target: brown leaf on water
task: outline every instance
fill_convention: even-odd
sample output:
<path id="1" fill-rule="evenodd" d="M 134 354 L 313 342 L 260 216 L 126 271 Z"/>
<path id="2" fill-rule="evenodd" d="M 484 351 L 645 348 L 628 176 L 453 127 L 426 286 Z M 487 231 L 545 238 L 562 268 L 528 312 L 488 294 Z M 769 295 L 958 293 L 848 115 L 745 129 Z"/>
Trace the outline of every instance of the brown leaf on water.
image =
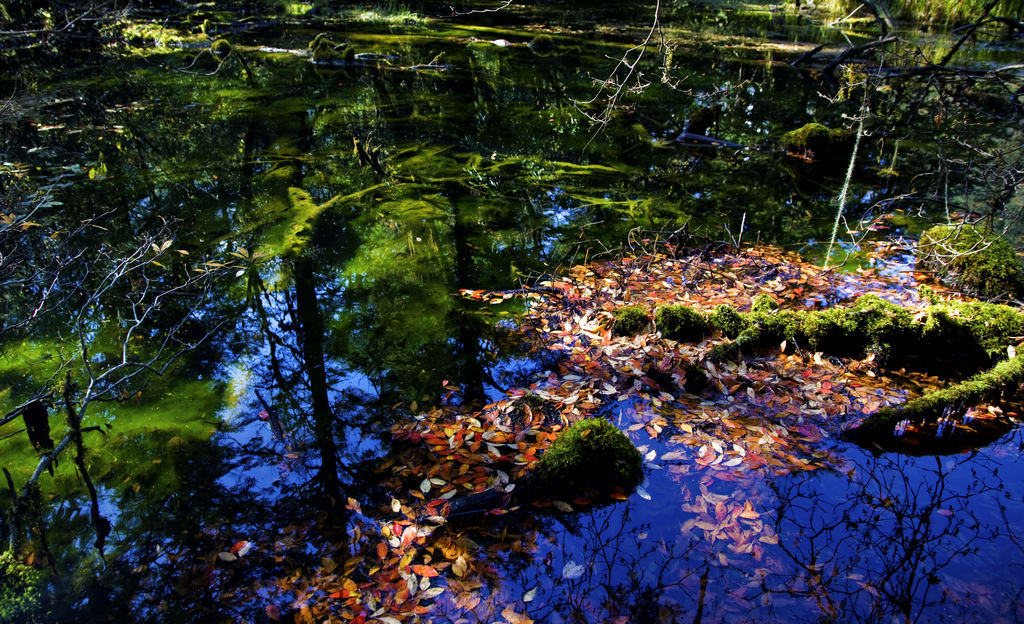
<path id="1" fill-rule="evenodd" d="M 533 620 L 527 616 L 517 613 L 512 606 L 506 606 L 502 611 L 501 616 L 510 624 L 533 624 Z"/>

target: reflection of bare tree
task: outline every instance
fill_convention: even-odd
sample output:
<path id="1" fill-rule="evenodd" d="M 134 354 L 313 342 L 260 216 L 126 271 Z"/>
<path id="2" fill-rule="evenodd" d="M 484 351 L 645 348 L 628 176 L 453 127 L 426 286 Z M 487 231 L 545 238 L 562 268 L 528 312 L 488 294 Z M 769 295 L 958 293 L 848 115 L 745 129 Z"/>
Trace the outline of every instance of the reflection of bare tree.
<path id="1" fill-rule="evenodd" d="M 102 229 L 102 219 L 91 219 L 67 236 L 58 231 L 40 238 L 59 241 L 58 245 L 30 240 L 25 227 L 0 228 L 0 244 L 4 249 L 35 244 L 42 250 L 51 248 L 58 252 L 37 271 L 32 258 L 19 257 L 19 263 L 2 267 L 11 283 L 24 282 L 23 290 L 35 296 L 8 306 L 6 314 L 16 322 L 5 324 L 3 337 L 16 345 L 18 340 L 42 340 L 48 325 L 67 314 L 71 322 L 70 337 L 54 339 L 43 361 L 50 363 L 41 381 L 24 383 L 27 400 L 0 417 L 0 427 L 21 417 L 40 456 L 30 476 L 17 487 L 10 472 L 3 468 L 11 504 L 0 524 L 0 533 L 13 551 L 35 533 L 52 563 L 53 556 L 46 544 L 39 482 L 45 470 L 52 475 L 61 455 L 66 449 L 89 496 L 91 519 L 97 536 L 95 545 L 101 554 L 112 523 L 100 513 L 99 493 L 86 464 L 87 446 L 82 435 L 100 427 L 83 427 L 82 419 L 94 403 L 127 401 L 141 396 L 146 387 L 218 333 L 229 317 L 218 309 L 212 293 L 226 273 L 225 265 L 204 260 L 186 261 L 187 252 L 173 249 L 172 229 L 168 225 L 126 244 L 106 243 L 90 250 L 86 226 Z M 55 442 L 49 438 L 49 410 L 65 414 L 65 433 Z"/>
<path id="2" fill-rule="evenodd" d="M 866 456 L 856 461 L 847 488 L 821 476 L 779 480 L 771 485 L 780 502 L 776 524 L 781 549 L 796 567 L 763 582 L 769 593 L 814 600 L 823 616 L 849 621 L 877 622 L 894 618 L 907 622 L 929 621 L 937 609 L 954 620 L 964 621 L 979 617 L 978 590 L 987 584 L 996 584 L 1005 577 L 976 557 L 983 542 L 988 553 L 1000 552 L 1001 544 L 1014 535 L 1000 530 L 986 508 L 1003 488 L 997 467 L 983 456 L 951 458 L 911 458 L 897 455 Z M 1020 608 L 1020 595 L 1000 604 L 985 605 L 999 613 Z"/>
<path id="3" fill-rule="evenodd" d="M 633 516 L 630 502 L 596 509 L 588 513 L 561 517 L 561 535 L 551 532 L 546 539 L 538 538 L 541 549 L 535 556 L 532 565 L 518 571 L 516 583 L 525 590 L 536 587 L 536 595 L 529 608 L 529 616 L 539 621 L 593 622 L 597 621 L 672 622 L 692 619 L 697 611 L 698 589 L 702 581 L 702 568 L 690 561 L 700 542 L 688 537 L 674 541 L 654 536 L 650 524 L 637 522 Z"/>

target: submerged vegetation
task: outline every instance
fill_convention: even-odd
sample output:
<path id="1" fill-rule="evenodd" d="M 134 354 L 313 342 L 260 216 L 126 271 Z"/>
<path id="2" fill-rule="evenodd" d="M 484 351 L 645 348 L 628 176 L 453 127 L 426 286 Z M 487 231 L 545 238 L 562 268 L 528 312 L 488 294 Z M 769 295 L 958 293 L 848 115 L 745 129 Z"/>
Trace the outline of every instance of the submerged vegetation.
<path id="1" fill-rule="evenodd" d="M 0 552 L 0 622 L 6 623 L 37 624 L 46 621 L 49 616 L 42 573 L 33 567 L 20 562 L 11 551 Z"/>
<path id="2" fill-rule="evenodd" d="M 922 22 L 958 25 L 976 18 L 988 9 L 992 14 L 1017 19 L 1024 14 L 1024 4 L 1019 0 L 999 0 L 995 2 L 987 2 L 983 0 L 893 0 L 878 4 L 878 9 L 898 18 Z M 856 8 L 855 3 L 845 0 L 826 0 L 823 6 L 845 15 Z"/>

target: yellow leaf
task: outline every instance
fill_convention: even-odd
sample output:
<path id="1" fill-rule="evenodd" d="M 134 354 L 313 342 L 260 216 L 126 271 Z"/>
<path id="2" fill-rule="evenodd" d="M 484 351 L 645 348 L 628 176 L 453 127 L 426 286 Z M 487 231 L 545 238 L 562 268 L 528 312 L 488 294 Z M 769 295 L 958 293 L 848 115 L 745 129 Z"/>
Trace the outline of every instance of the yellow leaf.
<path id="1" fill-rule="evenodd" d="M 460 578 L 464 577 L 468 569 L 468 565 L 464 557 L 460 555 L 455 561 L 452 566 L 452 571 L 456 576 Z"/>
<path id="2" fill-rule="evenodd" d="M 435 598 L 441 594 L 445 592 L 445 587 L 439 586 L 435 586 L 437 587 L 432 587 L 424 592 L 422 595 L 422 599 L 431 599 Z"/>

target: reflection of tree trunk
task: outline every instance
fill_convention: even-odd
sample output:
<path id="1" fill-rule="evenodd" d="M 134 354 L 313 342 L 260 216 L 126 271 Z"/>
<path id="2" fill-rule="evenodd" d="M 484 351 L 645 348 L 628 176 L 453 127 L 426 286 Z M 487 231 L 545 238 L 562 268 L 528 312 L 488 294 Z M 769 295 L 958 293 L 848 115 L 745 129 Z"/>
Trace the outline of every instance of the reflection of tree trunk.
<path id="1" fill-rule="evenodd" d="M 483 367 L 483 356 L 480 345 L 481 334 L 477 324 L 477 320 L 464 313 L 461 305 L 456 308 L 457 319 L 459 351 L 462 362 L 461 380 L 465 401 L 469 404 L 476 402 L 485 402 Z M 453 246 L 456 252 L 455 275 L 455 288 L 476 288 L 475 280 L 472 271 L 474 265 L 469 240 L 469 230 L 463 219 L 459 219 L 459 199 L 462 194 L 461 188 L 454 184 L 447 184 L 445 192 L 454 210 Z"/>
<path id="2" fill-rule="evenodd" d="M 317 448 L 321 456 L 321 468 L 319 478 L 322 482 L 327 500 L 332 507 L 341 500 L 338 473 L 338 449 L 333 430 L 334 418 L 329 401 L 324 352 L 324 322 L 317 298 L 313 265 L 310 259 L 303 257 L 293 261 L 293 271 L 296 300 L 296 328 L 301 345 L 301 350 L 311 395 L 312 413 Z"/>

